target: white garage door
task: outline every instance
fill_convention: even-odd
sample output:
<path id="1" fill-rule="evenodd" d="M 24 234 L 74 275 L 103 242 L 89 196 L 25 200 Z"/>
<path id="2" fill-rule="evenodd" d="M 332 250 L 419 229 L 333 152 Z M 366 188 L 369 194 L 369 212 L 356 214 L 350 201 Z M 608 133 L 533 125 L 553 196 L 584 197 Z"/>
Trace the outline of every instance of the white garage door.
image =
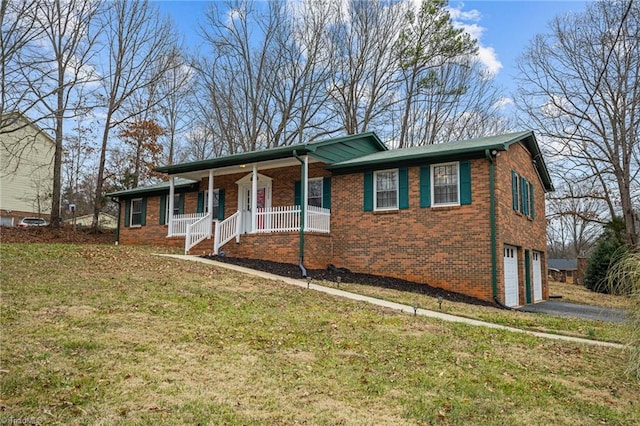
<path id="1" fill-rule="evenodd" d="M 511 307 L 519 305 L 518 288 L 518 270 L 517 247 L 504 245 L 504 275 L 505 297 L 505 305 Z"/>
<path id="2" fill-rule="evenodd" d="M 532 262 L 533 289 L 534 298 L 534 302 L 542 300 L 543 297 L 542 292 L 542 280 L 541 257 L 541 253 L 534 251 L 532 254 L 533 261 Z"/>

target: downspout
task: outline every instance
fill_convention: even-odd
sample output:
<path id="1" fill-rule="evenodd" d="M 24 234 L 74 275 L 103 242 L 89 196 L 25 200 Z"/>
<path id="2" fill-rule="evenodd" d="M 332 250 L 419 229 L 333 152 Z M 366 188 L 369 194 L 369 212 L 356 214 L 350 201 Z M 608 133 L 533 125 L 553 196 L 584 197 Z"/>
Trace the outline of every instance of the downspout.
<path id="1" fill-rule="evenodd" d="M 306 213 L 305 198 L 305 185 L 303 184 L 306 179 L 305 166 L 305 161 L 298 155 L 297 150 L 293 149 L 293 155 L 301 164 L 301 183 L 300 187 L 301 191 L 301 215 L 300 219 L 299 240 L 299 268 L 301 272 L 302 277 L 307 278 L 307 271 L 303 265 L 304 257 L 304 234 Z"/>
<path id="2" fill-rule="evenodd" d="M 118 207 L 117 222 L 116 232 L 115 239 L 115 245 L 117 246 L 119 243 L 120 226 L 121 214 L 121 206 L 119 198 L 117 202 Z M 112 202 L 116 202 L 117 197 L 111 197 Z"/>
<path id="3" fill-rule="evenodd" d="M 486 149 L 485 151 L 485 155 L 489 162 L 489 175 L 490 183 L 489 181 L 490 201 L 490 220 L 491 242 L 491 259 L 492 287 L 493 299 L 499 306 L 504 307 L 503 303 L 498 299 L 497 290 L 497 243 L 495 193 L 495 170 L 494 159 L 490 150 Z"/>

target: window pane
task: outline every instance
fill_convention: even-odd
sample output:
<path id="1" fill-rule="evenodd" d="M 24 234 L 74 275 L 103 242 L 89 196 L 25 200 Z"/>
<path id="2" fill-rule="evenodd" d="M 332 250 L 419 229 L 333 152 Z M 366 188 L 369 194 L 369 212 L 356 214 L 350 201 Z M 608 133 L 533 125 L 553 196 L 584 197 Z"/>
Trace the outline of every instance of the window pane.
<path id="1" fill-rule="evenodd" d="M 382 172 L 376 172 L 376 209 L 393 208 L 397 208 L 397 171 L 384 171 Z"/>
<path id="2" fill-rule="evenodd" d="M 131 201 L 131 219 L 130 226 L 140 226 L 142 222 L 142 199 L 135 199 Z"/>
<path id="3" fill-rule="evenodd" d="M 180 214 L 180 195 L 178 194 L 174 194 L 173 214 L 176 215 Z"/>
<path id="4" fill-rule="evenodd" d="M 448 165 L 434 166 L 434 204 L 454 204 L 458 202 L 458 175 L 457 164 L 450 164 Z"/>
<path id="5" fill-rule="evenodd" d="M 308 205 L 319 207 L 322 207 L 322 183 L 323 185 L 322 179 L 311 179 L 308 183 Z"/>
<path id="6" fill-rule="evenodd" d="M 180 214 L 180 194 L 174 194 L 173 215 L 174 217 Z M 166 205 L 165 224 L 168 224 L 169 220 L 169 209 L 170 207 L 169 202 L 167 199 Z"/>
<path id="7" fill-rule="evenodd" d="M 213 201 L 213 207 L 212 216 L 213 220 L 218 218 L 219 200 L 219 190 L 215 189 L 217 190 L 214 190 Z M 205 191 L 204 202 L 204 210 L 206 214 L 208 211 L 208 191 L 209 190 Z"/>

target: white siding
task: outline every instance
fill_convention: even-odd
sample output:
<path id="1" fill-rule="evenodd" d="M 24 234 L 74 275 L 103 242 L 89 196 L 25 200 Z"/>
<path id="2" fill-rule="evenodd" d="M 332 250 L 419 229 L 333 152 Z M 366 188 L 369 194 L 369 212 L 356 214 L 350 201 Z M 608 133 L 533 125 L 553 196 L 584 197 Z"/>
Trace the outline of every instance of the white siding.
<path id="1" fill-rule="evenodd" d="M 35 214 L 51 214 L 51 197 L 53 182 L 53 165 L 55 146 L 53 140 L 33 125 L 28 125 L 14 132 L 0 134 L 0 209 L 11 211 L 31 212 Z M 19 161 L 11 152 L 21 152 Z"/>

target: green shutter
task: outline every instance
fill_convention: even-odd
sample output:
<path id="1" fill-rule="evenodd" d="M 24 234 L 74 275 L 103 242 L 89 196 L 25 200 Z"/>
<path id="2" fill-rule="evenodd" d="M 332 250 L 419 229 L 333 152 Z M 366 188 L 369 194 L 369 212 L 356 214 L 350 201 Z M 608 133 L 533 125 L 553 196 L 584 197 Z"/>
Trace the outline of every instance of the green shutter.
<path id="1" fill-rule="evenodd" d="M 159 224 L 163 225 L 164 224 L 166 223 L 166 219 L 167 197 L 166 195 L 161 195 L 160 198 L 160 203 L 159 220 Z"/>
<path id="2" fill-rule="evenodd" d="M 519 210 L 518 189 L 518 176 L 516 172 L 512 170 L 511 175 L 512 173 L 512 204 L 513 210 L 517 211 Z"/>
<path id="3" fill-rule="evenodd" d="M 399 169 L 399 175 L 398 173 L 399 183 L 399 209 L 409 209 L 409 184 L 408 169 L 405 167 Z"/>
<path id="4" fill-rule="evenodd" d="M 125 228 L 130 226 L 131 218 L 130 212 L 131 208 L 131 204 L 132 200 L 128 199 L 126 199 L 125 201 L 124 199 L 125 207 L 124 224 Z"/>
<path id="5" fill-rule="evenodd" d="M 528 197 L 527 199 L 528 185 L 526 180 L 524 177 L 520 177 L 520 182 L 521 208 L 521 212 L 525 215 L 529 214 L 528 213 Z"/>
<path id="6" fill-rule="evenodd" d="M 421 166 L 420 169 L 420 207 L 430 207 L 430 194 L 431 190 L 430 183 L 430 166 Z"/>
<path id="7" fill-rule="evenodd" d="M 294 205 L 298 206 L 302 206 L 301 193 L 301 181 L 295 181 L 294 184 Z"/>
<path id="8" fill-rule="evenodd" d="M 146 224 L 146 212 L 147 200 L 146 198 L 142 198 L 141 217 L 141 226 L 145 226 Z"/>
<path id="9" fill-rule="evenodd" d="M 197 204 L 197 213 L 203 213 L 204 211 L 204 191 L 203 193 L 202 191 L 198 193 Z"/>
<path id="10" fill-rule="evenodd" d="M 459 169 L 460 179 L 460 204 L 463 205 L 471 204 L 472 200 L 471 187 L 471 165 L 469 161 L 465 161 L 459 163 L 460 171 Z"/>
<path id="11" fill-rule="evenodd" d="M 184 209 L 185 193 L 180 193 L 179 195 L 178 208 L 179 214 L 184 214 Z"/>
<path id="12" fill-rule="evenodd" d="M 534 187 L 533 183 L 529 183 L 529 189 L 530 209 L 530 214 L 531 218 L 535 218 L 535 213 L 534 194 Z"/>
<path id="13" fill-rule="evenodd" d="M 526 303 L 529 304 L 531 303 L 531 268 L 530 251 L 525 249 L 525 259 L 524 257 L 525 265 L 525 291 Z"/>
<path id="14" fill-rule="evenodd" d="M 327 209 L 331 209 L 331 179 L 330 177 L 327 177 L 323 178 L 323 192 L 322 207 Z"/>
<path id="15" fill-rule="evenodd" d="M 224 220 L 225 216 L 225 192 L 223 189 L 219 189 L 219 194 L 218 199 L 219 203 L 218 210 L 218 220 Z"/>
<path id="16" fill-rule="evenodd" d="M 364 200 L 364 205 L 363 207 L 364 211 L 373 211 L 373 171 L 368 171 L 364 173 L 364 186 L 363 190 Z"/>

